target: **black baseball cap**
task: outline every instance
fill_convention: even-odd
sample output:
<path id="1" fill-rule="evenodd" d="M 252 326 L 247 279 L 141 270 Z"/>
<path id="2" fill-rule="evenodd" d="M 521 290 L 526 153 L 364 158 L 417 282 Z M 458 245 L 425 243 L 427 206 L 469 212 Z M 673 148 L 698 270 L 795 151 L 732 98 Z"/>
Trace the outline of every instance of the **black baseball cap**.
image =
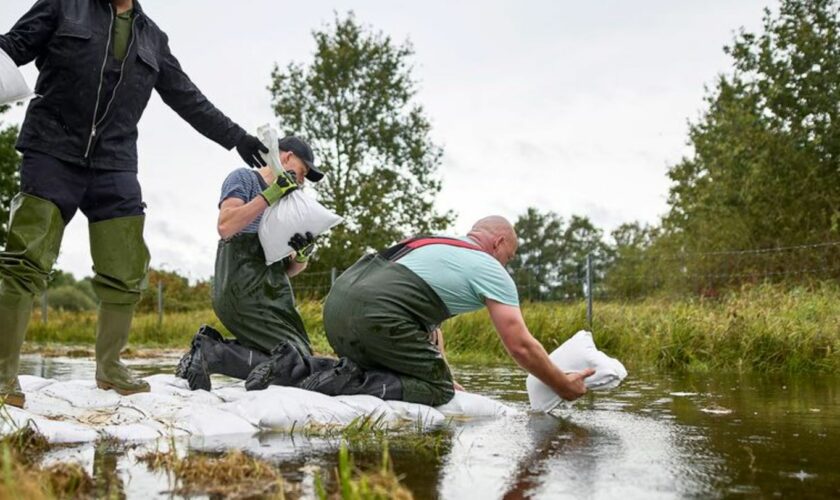
<path id="1" fill-rule="evenodd" d="M 287 136 L 278 140 L 278 149 L 281 151 L 289 151 L 302 160 L 308 168 L 308 172 L 305 177 L 312 182 L 318 182 L 323 178 L 324 174 L 316 167 L 314 157 L 312 150 L 308 144 L 300 138 L 293 136 Z"/>

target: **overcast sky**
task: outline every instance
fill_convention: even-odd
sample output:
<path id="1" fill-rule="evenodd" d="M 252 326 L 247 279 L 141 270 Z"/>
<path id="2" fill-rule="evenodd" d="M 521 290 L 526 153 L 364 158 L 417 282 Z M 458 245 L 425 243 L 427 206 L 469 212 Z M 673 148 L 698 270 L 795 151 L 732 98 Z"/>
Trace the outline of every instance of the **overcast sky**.
<path id="1" fill-rule="evenodd" d="M 354 10 L 358 21 L 390 35 L 396 41 L 410 40 L 414 46 L 413 75 L 420 83 L 418 97 L 433 125 L 433 139 L 445 149 L 441 170 L 444 187 L 437 204 L 458 214 L 454 232 L 463 232 L 480 216 L 496 213 L 514 219 L 530 205 L 565 216 L 583 214 L 608 231 L 624 221 L 657 222 L 667 208 L 667 168 L 686 154 L 687 120 L 696 118 L 703 106 L 704 87 L 731 66 L 722 49 L 742 26 L 753 32 L 760 28 L 763 7 L 771 0 L 642 1 L 436 1 L 416 2 L 376 1 L 144 0 L 144 11 L 169 34 L 171 47 L 183 67 L 214 104 L 250 132 L 273 119 L 267 87 L 273 65 L 310 61 L 314 50 L 311 31 L 333 21 L 334 14 Z M 228 152 L 195 132 L 154 94 L 140 124 L 140 178 L 148 208 L 146 235 L 154 267 L 178 271 L 196 280 L 212 275 L 217 236 L 215 226 L 219 188 L 228 171 L 243 165 L 235 151 Z M 80 212 L 68 227 L 57 266 L 78 276 L 91 274 L 86 222 Z M 4 0 L 0 4 L 0 31 L 6 32 L 34 1 Z M 4 115 L 5 123 L 20 123 L 23 107 Z M 32 86 L 38 74 L 33 63 L 22 70 Z"/>

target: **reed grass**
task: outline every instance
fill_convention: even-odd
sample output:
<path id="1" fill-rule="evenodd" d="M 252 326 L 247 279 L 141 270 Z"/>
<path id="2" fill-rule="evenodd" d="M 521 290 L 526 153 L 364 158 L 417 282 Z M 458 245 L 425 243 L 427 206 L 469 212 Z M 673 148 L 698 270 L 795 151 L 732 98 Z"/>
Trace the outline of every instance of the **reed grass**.
<path id="1" fill-rule="evenodd" d="M 378 468 L 370 470 L 362 470 L 356 466 L 346 444 L 342 441 L 338 453 L 338 463 L 334 473 L 337 491 L 330 494 L 320 474 L 316 474 L 314 478 L 315 493 L 319 500 L 328 500 L 334 498 L 345 500 L 412 500 L 414 494 L 400 483 L 401 478 L 395 474 L 390 456 L 387 440 L 382 446 L 382 458 Z"/>
<path id="2" fill-rule="evenodd" d="M 75 462 L 65 462 L 52 464 L 44 467 L 39 464 L 43 455 L 50 447 L 43 435 L 27 425 L 0 438 L 0 498 L 38 500 L 86 498 L 93 492 L 94 484 L 92 479 L 81 465 Z"/>
<path id="3" fill-rule="evenodd" d="M 173 445 L 166 450 L 150 452 L 137 457 L 141 463 L 145 463 L 150 470 L 165 472 L 174 477 L 175 483 L 171 493 L 187 497 L 195 495 L 207 495 L 211 497 L 236 498 L 269 498 L 284 499 L 286 493 L 283 478 L 272 464 L 249 455 L 239 450 L 231 450 L 219 455 L 192 453 L 180 456 Z"/>
<path id="4" fill-rule="evenodd" d="M 816 371 L 831 372 L 840 370 L 840 287 L 831 283 L 813 287 L 791 289 L 768 285 L 748 287 L 713 299 L 682 299 L 652 298 L 636 302 L 595 302 L 593 332 L 598 347 L 621 360 L 629 367 L 702 371 L 711 369 L 769 371 Z M 448 358 L 453 364 L 510 362 L 485 310 L 455 317 L 443 324 Z M 228 334 L 210 309 L 201 311 L 166 314 L 161 328 L 156 314 L 140 314 L 135 321 L 130 342 L 133 347 L 186 348 L 198 326 L 207 323 Z M 522 312 L 531 331 L 549 352 L 580 329 L 586 329 L 584 304 L 580 303 L 524 303 Z M 28 337 L 31 343 L 93 344 L 95 328 L 95 313 L 56 313 L 49 314 L 49 321 L 44 325 L 35 313 Z M 300 310 L 316 352 L 331 354 L 321 319 L 321 305 L 316 301 L 300 303 Z"/>

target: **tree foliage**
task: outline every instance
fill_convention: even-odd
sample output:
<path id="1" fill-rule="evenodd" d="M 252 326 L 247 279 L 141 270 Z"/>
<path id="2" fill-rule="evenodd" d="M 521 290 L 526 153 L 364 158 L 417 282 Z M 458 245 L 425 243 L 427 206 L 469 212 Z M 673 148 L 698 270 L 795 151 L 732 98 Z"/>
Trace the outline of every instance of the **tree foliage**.
<path id="1" fill-rule="evenodd" d="M 671 168 L 670 212 L 664 221 L 668 234 L 687 250 L 699 251 L 769 247 L 835 239 L 840 235 L 840 45 L 838 2 L 833 0 L 783 0 L 777 15 L 765 10 L 762 34 L 741 31 L 731 46 L 724 49 L 733 58 L 734 72 L 728 76 L 721 76 L 707 99 L 708 108 L 690 128 L 689 139 L 695 153 Z"/>
<path id="2" fill-rule="evenodd" d="M 5 247 L 9 218 L 9 210 L 12 199 L 19 189 L 19 173 L 20 155 L 14 148 L 19 129 L 15 126 L 7 126 L 0 130 L 0 249 Z M 0 116 L 10 108 L 7 106 L 0 106 Z M 0 128 L 4 124 L 0 120 Z"/>
<path id="3" fill-rule="evenodd" d="M 147 277 L 148 285 L 143 291 L 136 309 L 140 312 L 152 312 L 157 311 L 158 303 L 158 285 L 162 284 L 165 311 L 174 312 L 180 312 L 205 309 L 212 303 L 212 283 L 208 281 L 199 281 L 191 285 L 188 278 L 181 276 L 177 272 L 154 269 L 150 269 Z"/>
<path id="4" fill-rule="evenodd" d="M 594 226 L 588 218 L 574 215 L 567 221 L 553 212 L 542 212 L 532 207 L 517 219 L 515 226 L 520 245 L 516 255 L 509 265 L 524 298 L 531 300 L 563 300 L 582 297 L 583 291 L 582 280 L 584 276 L 587 255 L 592 255 L 595 274 L 601 276 L 610 258 L 611 252 L 607 244 L 603 240 L 603 231 Z"/>
<path id="5" fill-rule="evenodd" d="M 274 111 L 286 133 L 301 135 L 308 138 L 326 175 L 316 188 L 323 204 L 345 218 L 345 223 L 333 229 L 319 252 L 319 259 L 331 266 L 346 268 L 367 250 L 382 248 L 410 234 L 439 231 L 450 225 L 453 215 L 435 210 L 434 201 L 441 187 L 437 172 L 443 150 L 432 142 L 429 135 L 431 127 L 422 107 L 415 100 L 417 85 L 411 75 L 410 61 L 414 50 L 408 42 L 398 45 L 385 35 L 360 25 L 351 13 L 343 18 L 337 16 L 333 24 L 313 33 L 316 48 L 313 60 L 307 64 L 293 63 L 284 68 L 275 66 L 270 87 Z"/>

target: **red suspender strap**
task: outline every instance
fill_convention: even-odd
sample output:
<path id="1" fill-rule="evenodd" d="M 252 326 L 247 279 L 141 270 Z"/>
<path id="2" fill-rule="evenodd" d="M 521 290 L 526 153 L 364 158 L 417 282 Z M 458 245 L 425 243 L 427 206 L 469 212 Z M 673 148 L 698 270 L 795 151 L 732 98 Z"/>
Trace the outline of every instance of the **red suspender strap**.
<path id="1" fill-rule="evenodd" d="M 380 256 L 391 261 L 396 261 L 403 257 L 415 249 L 434 244 L 439 244 L 452 246 L 485 252 L 482 248 L 473 243 L 454 238 L 429 236 L 418 236 L 420 237 L 411 238 L 404 240 L 397 244 L 379 253 Z"/>
<path id="2" fill-rule="evenodd" d="M 453 238 L 439 237 L 422 237 L 411 239 L 405 242 L 405 246 L 410 249 L 413 250 L 429 245 L 436 244 L 440 244 L 470 249 L 483 252 L 485 251 L 476 244 Z"/>

